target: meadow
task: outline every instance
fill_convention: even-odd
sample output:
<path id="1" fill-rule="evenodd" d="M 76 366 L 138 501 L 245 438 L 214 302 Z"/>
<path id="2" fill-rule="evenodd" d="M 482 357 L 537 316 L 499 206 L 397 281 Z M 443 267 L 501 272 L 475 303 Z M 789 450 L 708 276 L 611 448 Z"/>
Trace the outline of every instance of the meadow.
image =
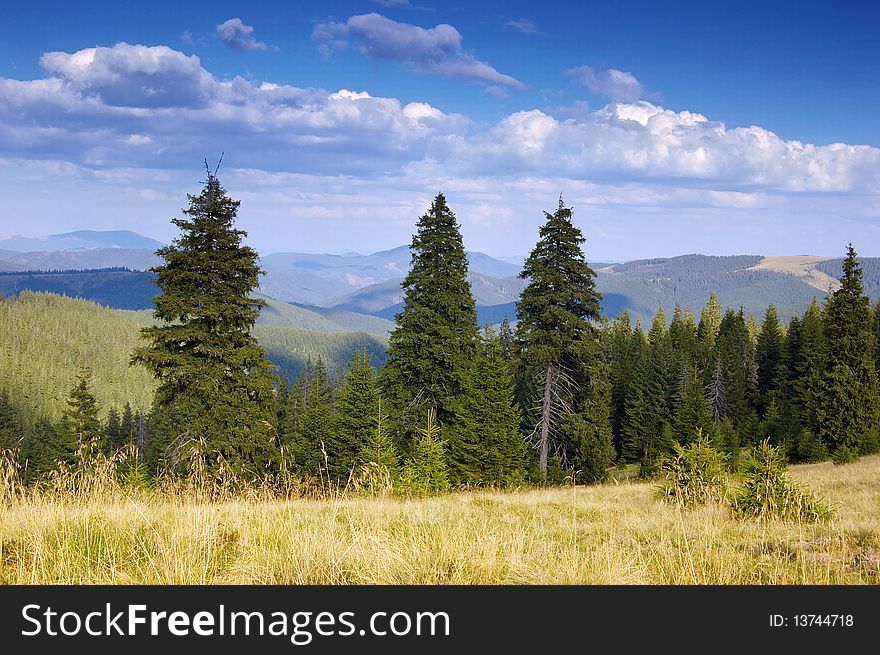
<path id="1" fill-rule="evenodd" d="M 458 492 L 431 498 L 369 497 L 343 493 L 321 498 L 274 498 L 258 492 L 210 500 L 182 487 L 157 491 L 122 487 L 99 477 L 70 494 L 63 485 L 38 491 L 6 485 L 0 499 L 0 583 L 7 584 L 803 584 L 878 584 L 880 575 L 880 455 L 839 466 L 828 463 L 792 466 L 789 475 L 811 489 L 835 510 L 831 522 L 815 524 L 737 519 L 724 505 L 712 504 L 691 510 L 659 500 L 653 483 L 618 479 L 597 486 L 570 486 L 502 492 L 488 491 Z"/>

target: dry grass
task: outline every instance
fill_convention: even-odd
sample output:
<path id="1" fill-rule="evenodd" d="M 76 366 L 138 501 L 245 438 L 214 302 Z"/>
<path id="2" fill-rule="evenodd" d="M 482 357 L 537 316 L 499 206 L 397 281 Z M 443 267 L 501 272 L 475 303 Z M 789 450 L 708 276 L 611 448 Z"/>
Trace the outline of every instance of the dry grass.
<path id="1" fill-rule="evenodd" d="M 582 584 L 877 584 L 880 579 L 880 456 L 843 466 L 824 464 L 793 467 L 789 472 L 836 508 L 835 520 L 825 525 L 738 521 L 724 506 L 711 505 L 690 511 L 656 501 L 655 487 L 646 483 L 610 483 L 603 486 L 500 492 L 459 493 L 431 499 L 361 498 L 262 500 L 197 501 L 186 494 L 164 494 L 108 489 L 85 497 L 49 491 L 6 494 L 0 505 L 0 583 L 257 584 L 545 584 L 567 583 Z"/>
<path id="2" fill-rule="evenodd" d="M 840 281 L 833 277 L 815 268 L 816 264 L 832 258 L 816 256 L 768 256 L 751 268 L 758 270 L 766 269 L 793 275 L 800 278 L 809 285 L 823 292 L 835 291 L 840 288 Z"/>

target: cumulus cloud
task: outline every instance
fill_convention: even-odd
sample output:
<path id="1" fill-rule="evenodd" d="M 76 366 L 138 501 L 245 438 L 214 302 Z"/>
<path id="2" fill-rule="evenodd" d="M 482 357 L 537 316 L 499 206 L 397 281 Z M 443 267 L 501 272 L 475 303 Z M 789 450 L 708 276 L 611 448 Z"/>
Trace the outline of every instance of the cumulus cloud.
<path id="1" fill-rule="evenodd" d="M 41 66 L 50 77 L 46 82 L 57 85 L 63 84 L 66 90 L 97 97 L 106 105 L 124 107 L 159 107 L 202 106 L 207 102 L 214 84 L 212 76 L 203 69 L 197 56 L 187 56 L 166 46 L 146 46 L 121 43 L 111 47 L 87 48 L 71 54 L 60 52 L 45 53 L 40 60 Z M 57 89 L 56 98 L 63 92 Z"/>
<path id="2" fill-rule="evenodd" d="M 221 24 L 217 25 L 216 32 L 218 39 L 231 49 L 238 52 L 252 52 L 257 51 L 266 50 L 270 47 L 266 43 L 256 40 L 253 36 L 254 28 L 243 23 L 240 18 L 236 17 L 227 20 Z"/>
<path id="3" fill-rule="evenodd" d="M 203 68 L 197 56 L 188 56 L 165 47 L 119 44 L 109 48 L 91 48 L 72 53 L 48 53 L 41 59 L 47 78 L 27 81 L 0 78 L 0 154 L 40 154 L 103 166 L 136 165 L 148 156 L 157 164 L 175 166 L 201 160 L 207 152 L 236 151 L 240 165 L 285 169 L 310 168 L 365 173 L 424 156 L 432 138 L 465 132 L 468 122 L 462 115 L 445 113 L 425 103 L 403 104 L 395 98 L 376 98 L 367 93 L 344 90 L 333 92 L 242 79 L 218 79 Z"/>
<path id="4" fill-rule="evenodd" d="M 523 88 L 525 84 L 511 76 L 501 73 L 487 63 L 480 61 L 462 49 L 462 37 L 456 28 L 448 24 L 440 24 L 428 29 L 414 25 L 395 21 L 377 13 L 351 16 L 346 22 L 330 22 L 317 24 L 313 32 L 313 39 L 325 48 L 324 53 L 340 42 L 345 43 L 352 42 L 364 54 L 371 58 L 396 61 L 413 70 L 494 85 L 504 85 L 516 88 Z"/>
<path id="5" fill-rule="evenodd" d="M 573 115 L 531 109 L 512 113 L 488 128 L 478 128 L 465 117 L 422 102 L 402 103 L 394 98 L 375 97 L 363 90 L 326 91 L 237 78 L 219 79 L 203 68 L 199 59 L 166 47 L 120 44 L 107 48 L 88 48 L 74 53 L 52 52 L 41 57 L 44 78 L 24 81 L 0 78 L 0 156 L 65 160 L 98 168 L 153 166 L 170 168 L 191 166 L 209 154 L 225 150 L 242 167 L 286 172 L 381 176 L 416 170 L 415 179 L 428 180 L 446 176 L 490 179 L 556 177 L 572 180 L 637 181 L 664 187 L 702 189 L 723 193 L 826 192 L 880 194 L 880 148 L 844 144 L 816 145 L 784 140 L 759 126 L 731 127 L 695 112 L 673 111 L 647 101 L 615 102 L 595 111 L 585 108 Z M 461 35 L 448 28 L 408 32 L 408 38 L 441 65 L 455 65 Z M 375 52 L 398 53 L 402 45 L 394 41 L 374 44 Z"/>
<path id="6" fill-rule="evenodd" d="M 505 22 L 505 26 L 515 29 L 527 35 L 534 35 L 541 34 L 541 31 L 535 23 L 528 19 L 524 18 L 520 18 L 515 20 L 509 20 Z"/>
<path id="7" fill-rule="evenodd" d="M 567 70 L 567 74 L 575 77 L 578 82 L 595 94 L 606 97 L 618 102 L 634 102 L 643 98 L 646 92 L 644 87 L 631 73 L 614 69 L 610 69 L 597 73 L 589 66 L 585 65 Z"/>

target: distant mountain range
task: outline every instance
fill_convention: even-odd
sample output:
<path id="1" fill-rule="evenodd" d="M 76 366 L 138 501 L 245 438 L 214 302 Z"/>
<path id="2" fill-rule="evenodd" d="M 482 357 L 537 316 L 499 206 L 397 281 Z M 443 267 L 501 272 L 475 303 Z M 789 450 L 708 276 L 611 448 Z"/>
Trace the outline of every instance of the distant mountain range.
<path id="1" fill-rule="evenodd" d="M 89 230 L 76 231 L 39 237 L 25 237 L 18 235 L 5 239 L 0 239 L 0 250 L 5 250 L 19 252 L 44 252 L 66 250 L 86 250 L 116 248 L 129 249 L 145 249 L 154 250 L 162 246 L 161 242 L 128 230 L 99 231 Z"/>
<path id="2" fill-rule="evenodd" d="M 603 309 L 610 318 L 627 309 L 633 317 L 647 323 L 662 304 L 669 318 L 675 305 L 688 306 L 696 316 L 713 290 L 722 304 L 760 317 L 769 303 L 775 304 L 783 320 L 803 311 L 814 296 L 820 299 L 836 287 L 843 259 L 818 257 L 738 256 L 689 255 L 618 263 L 590 262 L 597 274 L 597 286 L 603 297 Z M 400 285 L 410 265 L 410 248 L 402 246 L 366 255 L 346 254 L 273 253 L 260 258 L 266 274 L 262 276 L 259 292 L 271 300 L 260 320 L 261 325 L 292 327 L 325 333 L 355 331 L 385 336 L 392 327 L 395 314 L 401 310 L 403 294 Z M 17 238 L 0 242 L 0 281 L 0 293 L 11 295 L 22 289 L 45 290 L 94 300 L 109 307 L 132 309 L 149 308 L 156 290 L 145 270 L 159 262 L 154 251 L 160 244 L 135 233 L 79 231 L 37 239 Z M 526 282 L 518 277 L 518 264 L 469 251 L 469 276 L 481 322 L 499 322 L 505 315 L 515 321 L 515 303 Z M 880 294 L 880 258 L 863 258 L 865 291 L 875 300 Z M 95 247 L 24 252 L 9 249 L 10 240 L 16 244 L 89 243 Z M 126 267 L 131 271 L 97 271 L 45 274 L 22 271 Z M 150 247 L 124 247 L 141 239 L 151 242 Z"/>

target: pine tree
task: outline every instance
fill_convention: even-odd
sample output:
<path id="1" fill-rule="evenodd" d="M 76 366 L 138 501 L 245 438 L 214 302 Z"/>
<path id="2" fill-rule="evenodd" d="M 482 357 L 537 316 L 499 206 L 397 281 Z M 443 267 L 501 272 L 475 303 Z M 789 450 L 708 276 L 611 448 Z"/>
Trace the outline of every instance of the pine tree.
<path id="1" fill-rule="evenodd" d="M 410 449 L 416 434 L 416 426 L 429 408 L 435 409 L 440 422 L 446 425 L 451 419 L 450 401 L 462 392 L 478 334 L 476 309 L 468 280 L 468 265 L 460 231 L 455 216 L 447 205 L 444 195 L 439 193 L 428 211 L 420 217 L 411 245 L 412 266 L 402 285 L 405 291 L 403 311 L 396 316 L 396 326 L 390 335 L 386 362 L 379 375 L 383 394 L 389 401 L 405 451 Z"/>
<path id="2" fill-rule="evenodd" d="M 697 333 L 698 339 L 703 346 L 705 353 L 710 353 L 714 350 L 715 343 L 721 324 L 722 316 L 720 303 L 715 292 L 713 290 L 707 303 L 703 308 L 701 312 Z"/>
<path id="3" fill-rule="evenodd" d="M 520 484 L 525 480 L 527 445 L 519 429 L 521 418 L 519 409 L 515 402 L 513 381 L 503 356 L 502 344 L 488 325 L 474 358 L 465 389 L 454 404 L 455 419 L 446 432 L 447 464 L 449 479 L 454 484 L 498 485 L 505 486 Z"/>
<path id="4" fill-rule="evenodd" d="M 641 355 L 641 350 L 645 343 L 641 329 L 633 330 L 629 313 L 626 311 L 616 317 L 602 333 L 606 360 L 610 366 L 611 402 L 611 422 L 615 448 L 618 453 L 623 454 L 623 429 L 626 418 L 626 402 L 633 389 L 633 375 L 635 367 Z"/>
<path id="5" fill-rule="evenodd" d="M 756 393 L 756 367 L 753 348 L 743 312 L 738 312 L 728 309 L 722 320 L 715 346 L 715 357 L 720 357 L 722 364 L 726 396 L 730 419 L 741 434 L 752 434 L 756 420 L 754 404 Z"/>
<path id="6" fill-rule="evenodd" d="M 846 462 L 878 448 L 879 399 L 876 367 L 873 356 L 876 346 L 876 338 L 872 323 L 870 301 L 864 294 L 861 268 L 851 243 L 844 261 L 840 288 L 829 296 L 825 309 L 823 324 L 827 357 L 827 366 L 818 389 L 816 413 L 819 438 L 828 445 L 835 462 Z"/>
<path id="7" fill-rule="evenodd" d="M 671 366 L 672 371 L 681 371 L 688 366 L 699 363 L 702 359 L 698 352 L 697 326 L 693 316 L 688 308 L 683 309 L 680 305 L 676 304 L 672 320 L 669 329 L 669 333 L 672 351 Z"/>
<path id="8" fill-rule="evenodd" d="M 419 428 L 419 436 L 414 446 L 412 457 L 403 471 L 404 485 L 411 491 L 419 495 L 433 495 L 448 491 L 450 485 L 447 473 L 446 463 L 445 448 L 440 436 L 440 428 L 437 424 L 434 411 L 430 408 L 426 414 L 427 418 L 425 428 Z"/>
<path id="9" fill-rule="evenodd" d="M 105 441 L 108 453 L 112 453 L 124 446 L 125 442 L 122 436 L 121 422 L 119 413 L 115 408 L 111 408 L 108 413 L 107 423 L 105 429 Z"/>
<path id="10" fill-rule="evenodd" d="M 136 434 L 136 424 L 133 410 L 130 403 L 127 402 L 124 407 L 120 423 L 120 437 L 123 445 L 134 442 Z"/>
<path id="11" fill-rule="evenodd" d="M 319 358 L 314 365 L 309 364 L 290 392 L 289 410 L 296 418 L 291 421 L 286 421 L 287 432 L 283 435 L 283 442 L 293 462 L 293 469 L 300 474 L 317 475 L 328 472 L 331 465 L 328 448 L 333 430 L 334 419 L 329 380 L 323 361 Z M 346 482 L 331 476 L 331 482 Z M 348 469 L 343 474 L 347 479 Z"/>
<path id="12" fill-rule="evenodd" d="M 388 416 L 384 409 L 381 397 L 379 397 L 377 403 L 376 410 L 370 435 L 363 443 L 357 459 L 358 464 L 362 465 L 383 467 L 389 474 L 392 479 L 396 478 L 398 473 L 398 457 L 394 443 L 388 434 Z"/>
<path id="13" fill-rule="evenodd" d="M 783 337 L 775 306 L 771 304 L 766 311 L 764 320 L 757 339 L 755 354 L 758 372 L 758 408 L 759 416 L 763 415 L 771 399 L 771 394 L 778 390 L 784 379 L 779 368 L 783 363 Z"/>
<path id="14" fill-rule="evenodd" d="M 53 460 L 71 464 L 75 461 L 78 455 L 84 452 L 95 452 L 101 448 L 103 433 L 96 399 L 91 386 L 91 374 L 87 371 L 77 376 L 77 381 L 70 392 L 65 410 L 62 417 L 56 440 L 51 445 L 51 455 Z"/>
<path id="15" fill-rule="evenodd" d="M 19 419 L 16 412 L 10 403 L 5 393 L 0 393 L 0 449 L 11 450 L 18 447 L 23 436 Z"/>
<path id="16" fill-rule="evenodd" d="M 875 352 L 874 350 L 875 366 L 878 377 L 880 377 L 880 300 L 879 298 L 874 308 L 873 317 L 873 321 L 875 333 Z"/>
<path id="17" fill-rule="evenodd" d="M 204 189 L 198 196 L 189 195 L 190 207 L 182 211 L 187 218 L 171 220 L 182 232 L 172 244 L 156 251 L 165 261 L 152 269 L 161 292 L 155 299 L 155 316 L 162 324 L 141 330 L 149 345 L 137 349 L 132 360 L 147 367 L 160 381 L 157 397 L 161 404 L 172 406 L 181 419 L 180 432 L 204 444 L 210 468 L 221 458 L 243 479 L 262 476 L 278 458 L 274 424 L 272 366 L 251 332 L 263 302 L 252 297 L 260 272 L 257 252 L 241 243 L 246 233 L 233 227 L 240 202 L 229 198 L 215 175 L 209 172 Z"/>
<path id="18" fill-rule="evenodd" d="M 682 446 L 696 440 L 699 433 L 714 441 L 715 424 L 713 420 L 710 402 L 702 383 L 702 378 L 696 366 L 689 366 L 684 369 L 679 384 L 679 396 L 675 413 L 673 417 L 672 428 L 676 439 Z"/>
<path id="19" fill-rule="evenodd" d="M 716 423 L 721 423 L 727 416 L 729 412 L 724 384 L 723 369 L 720 356 L 717 358 L 710 385 L 709 394 L 710 407 L 712 418 Z"/>
<path id="20" fill-rule="evenodd" d="M 511 361 L 514 355 L 515 335 L 510 323 L 508 316 L 505 314 L 500 326 L 499 337 L 501 347 L 502 355 L 505 361 Z"/>
<path id="21" fill-rule="evenodd" d="M 538 242 L 526 261 L 520 277 L 529 281 L 517 304 L 517 337 L 523 362 L 540 374 L 542 386 L 540 403 L 541 415 L 539 427 L 539 465 L 542 476 L 546 479 L 551 438 L 555 438 L 557 452 L 564 451 L 569 446 L 561 429 L 561 417 L 573 409 L 573 401 L 568 397 L 572 392 L 572 374 L 579 366 L 584 344 L 595 339 L 593 322 L 600 320 L 600 297 L 595 287 L 595 272 L 587 265 L 581 245 L 586 241 L 581 232 L 571 221 L 572 209 L 565 207 L 561 197 L 555 214 L 545 213 L 546 222 L 540 229 Z"/>
<path id="22" fill-rule="evenodd" d="M 379 405 L 379 392 L 372 366 L 366 348 L 362 348 L 349 362 L 348 370 L 338 394 L 333 430 L 327 435 L 328 470 L 330 477 L 344 484 L 350 472 L 356 465 L 358 455 L 375 430 L 375 422 Z"/>
<path id="23" fill-rule="evenodd" d="M 575 482 L 589 484 L 605 480 L 616 455 L 614 448 L 610 417 L 611 409 L 611 389 L 608 366 L 601 357 L 592 357 L 587 380 L 578 412 L 567 416 L 564 420 L 564 430 L 573 444 L 574 455 L 572 465 L 576 472 Z"/>

